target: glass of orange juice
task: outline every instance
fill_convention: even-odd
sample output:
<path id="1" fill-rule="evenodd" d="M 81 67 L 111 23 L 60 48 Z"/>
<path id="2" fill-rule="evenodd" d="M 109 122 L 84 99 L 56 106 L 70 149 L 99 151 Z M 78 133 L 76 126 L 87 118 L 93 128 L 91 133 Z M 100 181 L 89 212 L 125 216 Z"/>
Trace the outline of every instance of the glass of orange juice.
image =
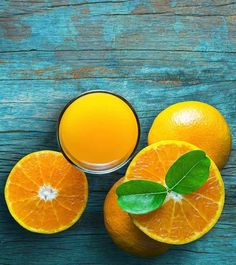
<path id="1" fill-rule="evenodd" d="M 83 171 L 90 173 L 99 174 L 108 173 L 116 170 L 121 167 L 130 160 L 134 153 L 139 141 L 140 133 L 140 124 L 136 112 L 128 101 L 119 95 L 108 91 L 94 90 L 82 94 L 67 104 L 60 115 L 58 125 L 58 142 L 64 156 L 73 164 Z"/>

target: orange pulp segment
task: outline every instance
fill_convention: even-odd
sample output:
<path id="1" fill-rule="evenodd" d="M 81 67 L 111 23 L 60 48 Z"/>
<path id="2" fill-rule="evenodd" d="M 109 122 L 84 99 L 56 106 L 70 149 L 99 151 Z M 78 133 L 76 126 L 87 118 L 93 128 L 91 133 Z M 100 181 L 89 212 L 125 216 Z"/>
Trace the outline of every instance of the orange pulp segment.
<path id="1" fill-rule="evenodd" d="M 33 232 L 49 234 L 62 231 L 70 227 L 79 219 L 85 208 L 87 202 L 88 192 L 88 188 L 87 179 L 84 173 L 78 170 L 74 167 L 65 159 L 61 153 L 53 151 L 39 151 L 26 156 L 17 163 L 12 170 L 7 180 L 5 188 L 5 197 L 9 211 L 16 221 L 25 228 Z"/>
<path id="2" fill-rule="evenodd" d="M 135 225 L 150 237 L 161 242 L 172 244 L 184 244 L 190 242 L 199 238 L 208 232 L 214 225 L 220 217 L 224 203 L 224 186 L 222 178 L 218 169 L 213 161 L 211 161 L 210 174 L 206 183 L 195 192 L 188 195 L 180 195 L 174 192 L 169 193 L 163 205 L 158 209 L 147 214 L 139 215 L 131 215 Z M 165 186 L 165 175 L 170 167 L 179 157 L 185 153 L 198 148 L 186 142 L 169 140 L 171 141 L 161 141 L 153 144 L 145 148 L 133 159 L 128 168 L 126 174 L 126 180 L 137 179 L 146 179 L 159 182 Z"/>

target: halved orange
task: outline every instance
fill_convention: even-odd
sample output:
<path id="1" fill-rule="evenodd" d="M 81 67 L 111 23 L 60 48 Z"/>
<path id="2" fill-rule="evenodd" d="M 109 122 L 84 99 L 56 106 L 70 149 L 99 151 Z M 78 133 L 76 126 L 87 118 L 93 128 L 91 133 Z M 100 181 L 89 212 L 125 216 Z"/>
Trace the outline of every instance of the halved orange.
<path id="1" fill-rule="evenodd" d="M 194 193 L 187 195 L 180 195 L 172 191 L 168 195 L 163 205 L 158 209 L 147 214 L 139 215 L 131 215 L 133 221 L 136 226 L 150 237 L 161 242 L 172 244 L 184 244 L 196 240 L 205 234 L 215 225 L 221 214 L 224 203 L 224 185 L 221 175 L 214 162 L 211 159 L 210 174 L 206 183 Z M 137 179 L 146 179 L 156 181 L 165 185 L 165 175 L 170 167 L 179 157 L 185 153 L 199 148 L 186 142 L 178 141 L 160 141 L 149 146 L 140 151 L 132 161 L 129 166 L 126 173 L 126 180 Z"/>
<path id="2" fill-rule="evenodd" d="M 148 257 L 152 256 L 156 256 L 161 254 L 168 250 L 170 246 L 167 244 L 161 243 L 154 240 L 149 237 L 144 233 L 137 228 L 133 223 L 128 213 L 127 213 L 120 208 L 117 201 L 116 188 L 125 180 L 122 178 L 115 183 L 108 193 L 105 200 L 104 205 L 104 220 L 105 226 L 113 241 L 116 245 L 127 252 L 135 255 Z"/>
<path id="3" fill-rule="evenodd" d="M 11 214 L 18 223 L 25 228 L 33 232 L 49 234 L 62 231 L 70 227 L 79 219 L 85 208 L 87 202 L 88 192 L 88 186 L 87 179 L 84 173 L 78 170 L 65 159 L 61 153 L 54 151 L 39 151 L 28 155 L 21 159 L 14 167 L 8 177 L 5 188 L 5 197 L 8 208 Z"/>

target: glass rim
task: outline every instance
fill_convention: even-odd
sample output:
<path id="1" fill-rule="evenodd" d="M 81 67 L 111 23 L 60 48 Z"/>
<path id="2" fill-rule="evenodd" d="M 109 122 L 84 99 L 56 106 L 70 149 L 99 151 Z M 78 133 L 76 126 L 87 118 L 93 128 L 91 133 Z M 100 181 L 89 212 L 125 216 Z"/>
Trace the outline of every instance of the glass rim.
<path id="1" fill-rule="evenodd" d="M 61 152 L 67 161 L 78 169 L 86 173 L 102 175 L 103 174 L 107 174 L 115 171 L 121 168 L 131 160 L 134 156 L 138 146 L 140 138 L 141 132 L 141 128 L 139 119 L 137 114 L 134 108 L 128 100 L 122 96 L 116 93 L 106 90 L 91 90 L 83 92 L 76 97 L 72 99 L 65 105 L 60 113 L 57 123 L 57 131 L 56 129 L 57 135 L 57 142 L 59 146 Z M 117 165 L 107 169 L 101 170 L 95 170 L 83 167 L 75 163 L 66 153 L 63 148 L 60 140 L 59 131 L 61 121 L 64 114 L 68 107 L 78 99 L 82 97 L 94 93 L 104 93 L 112 95 L 117 97 L 121 99 L 122 101 L 126 103 L 133 113 L 135 117 L 137 124 L 138 130 L 138 134 L 137 138 L 136 143 L 133 150 L 127 159 Z"/>

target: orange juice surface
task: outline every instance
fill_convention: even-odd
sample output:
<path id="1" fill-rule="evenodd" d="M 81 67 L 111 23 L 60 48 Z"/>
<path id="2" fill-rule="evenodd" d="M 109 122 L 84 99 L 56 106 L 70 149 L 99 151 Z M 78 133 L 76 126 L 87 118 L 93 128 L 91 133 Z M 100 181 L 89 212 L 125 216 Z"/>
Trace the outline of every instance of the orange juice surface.
<path id="1" fill-rule="evenodd" d="M 59 138 L 61 146 L 66 156 L 75 164 L 85 169 L 94 170 L 107 170 L 115 167 L 127 160 L 134 150 L 138 140 L 139 132 L 138 122 L 134 113 L 128 104 L 119 97 L 109 93 L 103 92 L 90 92 L 92 93 L 85 94 L 73 101 L 66 109 L 62 116 L 59 126 Z"/>

